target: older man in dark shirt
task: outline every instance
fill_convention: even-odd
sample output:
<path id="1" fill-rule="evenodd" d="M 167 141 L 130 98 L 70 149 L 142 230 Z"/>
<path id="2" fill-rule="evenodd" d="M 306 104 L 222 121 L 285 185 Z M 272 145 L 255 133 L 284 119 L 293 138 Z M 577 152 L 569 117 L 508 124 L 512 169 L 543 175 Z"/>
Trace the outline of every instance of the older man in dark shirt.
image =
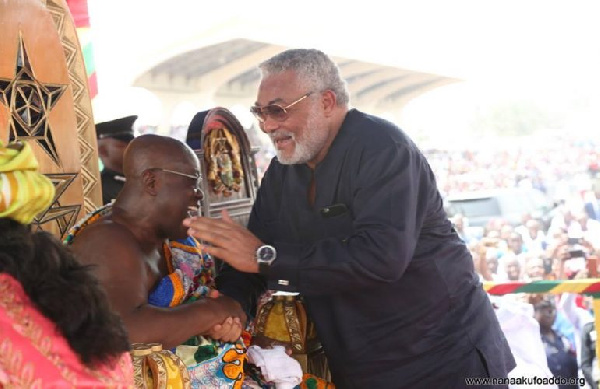
<path id="1" fill-rule="evenodd" d="M 393 124 L 349 107 L 348 93 L 335 64 L 318 50 L 288 50 L 261 64 L 263 75 L 254 111 L 262 128 L 271 138 L 278 152 L 261 184 L 247 230 L 231 221 L 226 213 L 221 220 L 198 218 L 185 220 L 190 233 L 212 244 L 207 250 L 227 263 L 218 281 L 220 291 L 236 299 L 247 309 L 251 309 L 255 298 L 264 288 L 301 292 L 328 357 L 334 382 L 338 388 L 466 388 L 465 378 L 479 377 L 505 378 L 515 364 L 490 303 L 475 273 L 469 252 L 447 219 L 433 173 L 424 157 L 412 141 Z"/>

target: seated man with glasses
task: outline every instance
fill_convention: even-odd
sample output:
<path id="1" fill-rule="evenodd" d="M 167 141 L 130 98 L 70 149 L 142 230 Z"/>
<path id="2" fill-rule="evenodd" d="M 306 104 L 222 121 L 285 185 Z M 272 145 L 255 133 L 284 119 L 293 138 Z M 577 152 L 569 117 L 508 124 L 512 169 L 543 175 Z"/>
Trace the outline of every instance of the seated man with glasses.
<path id="1" fill-rule="evenodd" d="M 143 135 L 133 140 L 125 152 L 124 169 L 127 181 L 114 203 L 103 206 L 81 221 L 71 232 L 66 241 L 73 249 L 81 263 L 93 266 L 93 271 L 106 291 L 113 309 L 122 317 L 132 343 L 161 343 L 164 349 L 174 349 L 187 365 L 194 387 L 233 387 L 243 379 L 242 369 L 245 352 L 240 336 L 246 317 L 239 303 L 227 296 L 219 296 L 214 287 L 215 272 L 213 258 L 201 251 L 200 243 L 189 237 L 182 222 L 186 217 L 197 215 L 201 198 L 199 162 L 193 151 L 185 144 L 172 138 L 153 135 Z"/>

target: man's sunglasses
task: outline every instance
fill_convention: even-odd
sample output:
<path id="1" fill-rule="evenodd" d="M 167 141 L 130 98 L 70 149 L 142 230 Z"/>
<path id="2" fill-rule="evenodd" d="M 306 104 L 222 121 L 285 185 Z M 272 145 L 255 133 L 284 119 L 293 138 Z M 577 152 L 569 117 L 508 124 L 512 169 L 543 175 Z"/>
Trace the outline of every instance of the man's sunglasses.
<path id="1" fill-rule="evenodd" d="M 172 170 L 160 168 L 150 168 L 146 170 L 156 170 L 173 174 L 185 177 L 192 179 L 196 181 L 196 184 L 194 189 L 194 193 L 197 197 L 198 196 L 204 197 L 203 191 L 201 190 L 202 184 L 202 174 L 192 175 Z"/>
<path id="2" fill-rule="evenodd" d="M 313 93 L 312 91 L 307 93 L 291 103 L 284 107 L 280 105 L 276 104 L 270 104 L 266 106 L 262 107 L 256 106 L 251 107 L 250 111 L 261 123 L 265 122 L 268 117 L 278 122 L 282 122 L 286 120 L 289 116 L 288 112 L 287 110 L 303 100 L 309 96 Z"/>

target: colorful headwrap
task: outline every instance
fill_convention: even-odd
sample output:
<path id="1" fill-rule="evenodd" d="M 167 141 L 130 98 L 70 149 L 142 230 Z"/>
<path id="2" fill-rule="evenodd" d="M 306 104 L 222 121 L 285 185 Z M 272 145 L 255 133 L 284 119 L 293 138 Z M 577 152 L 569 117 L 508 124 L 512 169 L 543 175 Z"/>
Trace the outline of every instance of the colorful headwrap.
<path id="1" fill-rule="evenodd" d="M 30 224 L 36 215 L 50 206 L 55 194 L 55 188 L 51 181 L 38 171 L 38 163 L 28 143 L 19 144 L 17 148 L 5 147 L 0 141 L 0 218 L 10 218 L 23 224 Z"/>

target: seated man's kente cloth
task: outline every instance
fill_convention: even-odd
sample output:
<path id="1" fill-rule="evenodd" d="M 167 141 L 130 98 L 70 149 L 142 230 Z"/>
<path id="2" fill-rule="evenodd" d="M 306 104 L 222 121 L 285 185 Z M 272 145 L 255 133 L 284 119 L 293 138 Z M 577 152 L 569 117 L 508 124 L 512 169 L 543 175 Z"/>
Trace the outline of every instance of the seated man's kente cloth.
<path id="1" fill-rule="evenodd" d="M 162 278 L 148 295 L 148 303 L 155 306 L 164 308 L 173 307 L 210 296 L 211 291 L 215 290 L 214 278 L 215 274 L 215 267 L 213 258 L 209 255 L 202 252 L 199 243 L 189 236 L 186 240 L 172 241 L 166 241 L 163 247 L 168 266 L 169 274 Z M 244 377 L 243 369 L 246 358 L 246 348 L 241 338 L 237 343 L 225 343 L 202 336 L 194 336 L 173 351 L 183 360 L 188 369 L 192 383 L 192 388 L 220 389 L 231 388 L 242 388 Z M 110 215 L 112 211 L 110 203 L 88 215 L 75 226 L 65 240 L 65 244 L 70 244 L 78 233 L 101 218 Z"/>

